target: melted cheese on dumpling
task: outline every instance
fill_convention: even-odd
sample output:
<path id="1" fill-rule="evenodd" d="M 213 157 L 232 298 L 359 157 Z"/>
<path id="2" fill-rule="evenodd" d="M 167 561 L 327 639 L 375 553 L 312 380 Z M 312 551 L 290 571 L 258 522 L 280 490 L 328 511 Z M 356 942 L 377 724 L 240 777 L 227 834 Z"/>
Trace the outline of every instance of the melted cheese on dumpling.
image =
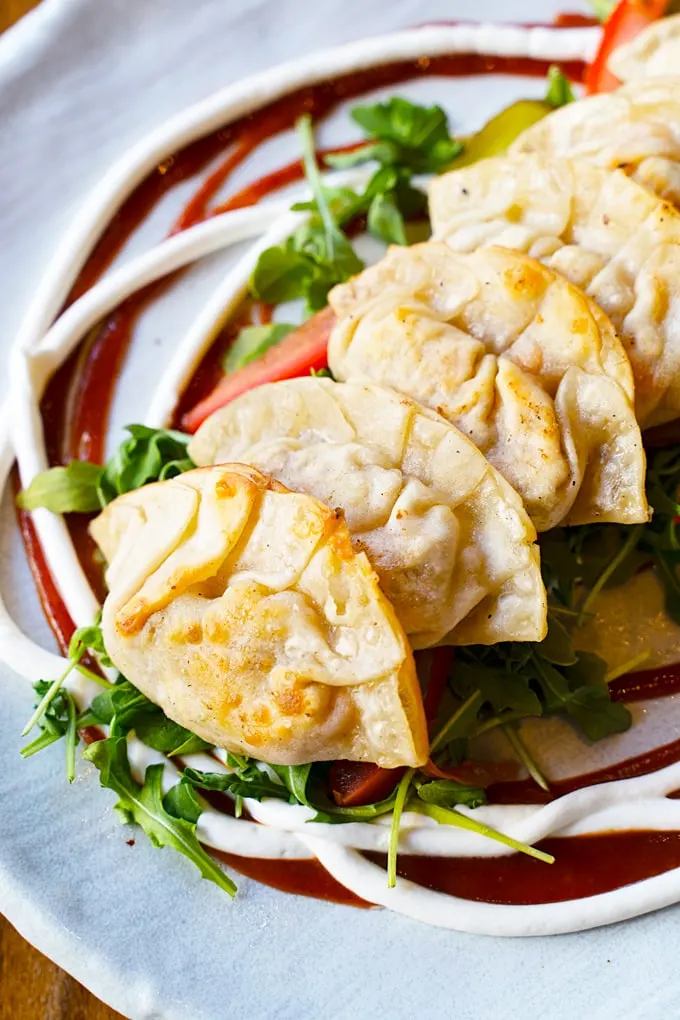
<path id="1" fill-rule="evenodd" d="M 496 243 L 521 250 L 551 266 L 587 292 L 611 318 L 631 362 L 634 376 L 636 413 L 641 427 L 660 424 L 680 416 L 680 212 L 620 171 L 610 171 L 581 160 L 558 159 L 537 154 L 484 160 L 434 180 L 429 195 L 434 238 L 445 242 L 456 251 L 472 251 L 480 244 Z"/>
<path id="2" fill-rule="evenodd" d="M 609 70 L 618 78 L 624 82 L 650 77 L 675 76 L 680 68 L 680 15 L 675 15 L 661 18 L 651 23 L 630 41 L 616 48 L 610 56 L 607 63 Z"/>
<path id="3" fill-rule="evenodd" d="M 308 495 L 292 492 L 251 468 L 232 464 L 198 469 L 120 496 L 95 519 L 90 530 L 109 564 L 107 576 L 110 592 L 104 604 L 102 623 L 107 650 L 115 666 L 170 717 L 213 744 L 279 765 L 340 758 L 374 762 L 386 767 L 421 764 L 427 757 L 427 731 L 413 658 L 406 638 L 366 556 L 353 550 L 344 518 Z"/>
<path id="4" fill-rule="evenodd" d="M 439 416 L 384 387 L 303 378 L 267 385 L 250 391 L 209 417 L 190 443 L 189 452 L 196 464 L 238 460 L 254 465 L 295 490 L 310 493 L 331 507 L 342 507 L 356 548 L 365 550 L 413 646 L 419 649 L 440 642 L 460 644 L 543 639 L 545 632 L 546 603 L 533 527 L 518 495 L 465 436 Z"/>
<path id="5" fill-rule="evenodd" d="M 562 156 L 585 159 L 609 169 L 621 168 L 662 197 L 680 206 L 680 76 L 634 81 L 613 92 L 586 97 L 556 110 L 521 134 L 509 149 L 511 154 L 539 153 L 548 156 Z"/>
<path id="6" fill-rule="evenodd" d="M 495 246 L 464 255 L 455 254 L 443 243 L 427 243 L 408 248 L 392 247 L 383 260 L 331 292 L 329 300 L 338 318 L 329 342 L 329 366 L 339 380 L 364 377 L 399 390 L 440 413 L 467 434 L 522 497 L 538 531 L 562 524 L 612 521 L 630 523 L 647 520 L 648 512 L 644 489 L 644 454 L 632 404 L 633 386 L 630 365 L 609 320 L 597 306 L 562 277 L 523 254 Z"/>

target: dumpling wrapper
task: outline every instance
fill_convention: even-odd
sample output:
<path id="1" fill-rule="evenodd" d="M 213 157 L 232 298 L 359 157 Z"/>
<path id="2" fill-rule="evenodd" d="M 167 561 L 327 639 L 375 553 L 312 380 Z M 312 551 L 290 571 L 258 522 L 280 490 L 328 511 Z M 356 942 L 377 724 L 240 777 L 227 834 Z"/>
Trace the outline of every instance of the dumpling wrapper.
<path id="1" fill-rule="evenodd" d="M 372 762 L 387 767 L 420 765 L 428 758 L 428 735 L 414 662 L 407 640 L 365 554 L 354 552 L 344 517 L 307 495 L 294 493 L 250 467 L 232 464 L 193 470 L 170 480 L 152 484 L 118 497 L 92 523 L 91 532 L 107 560 L 109 593 L 103 608 L 102 626 L 108 654 L 118 669 L 172 719 L 216 745 L 276 764 L 295 764 L 339 758 Z"/>
<path id="2" fill-rule="evenodd" d="M 383 260 L 330 292 L 329 301 L 337 317 L 328 350 L 330 368 L 338 380 L 367 378 L 396 389 L 438 412 L 466 433 L 521 496 L 538 531 L 564 524 L 606 522 L 635 523 L 649 518 L 644 488 L 645 458 L 634 410 L 631 366 L 609 320 L 596 305 L 559 275 L 522 253 L 499 247 L 484 248 L 470 254 L 457 254 L 444 244 L 432 242 L 407 248 L 393 246 Z"/>
<path id="3" fill-rule="evenodd" d="M 466 644 L 542 640 L 546 631 L 546 595 L 540 572 L 536 533 L 518 495 L 465 436 L 438 415 L 383 387 L 306 377 L 263 386 L 248 392 L 210 417 L 189 444 L 189 454 L 198 465 L 239 459 L 255 466 L 295 490 L 309 493 L 331 507 L 342 507 L 356 549 L 365 550 L 413 646 L 420 649 L 438 643 Z"/>
<path id="4" fill-rule="evenodd" d="M 661 18 L 651 23 L 630 41 L 616 48 L 610 56 L 607 63 L 608 68 L 620 81 L 625 82 L 651 77 L 676 76 L 680 67 L 680 14 Z"/>
<path id="5" fill-rule="evenodd" d="M 680 76 L 643 79 L 632 82 L 613 92 L 586 97 L 554 111 L 521 134 L 509 149 L 511 155 L 531 153 L 571 158 L 582 158 L 608 169 L 621 169 L 660 196 L 680 206 Z"/>
<path id="6" fill-rule="evenodd" d="M 635 384 L 635 409 L 641 428 L 665 423 L 680 416 L 680 212 L 619 170 L 610 171 L 584 161 L 533 155 L 487 159 L 434 180 L 429 191 L 433 236 L 460 252 L 472 251 L 480 245 L 495 243 L 527 252 L 583 288 L 611 318 L 631 362 Z"/>

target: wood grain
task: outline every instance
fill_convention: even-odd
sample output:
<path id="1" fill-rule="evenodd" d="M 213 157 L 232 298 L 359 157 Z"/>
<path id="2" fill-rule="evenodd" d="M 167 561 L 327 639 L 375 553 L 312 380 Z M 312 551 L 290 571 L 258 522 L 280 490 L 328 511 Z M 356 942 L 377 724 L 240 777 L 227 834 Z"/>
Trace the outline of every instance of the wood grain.
<path id="1" fill-rule="evenodd" d="M 72 978 L 27 943 L 0 914 L 0 1020 L 121 1020 L 120 1015 L 98 1000 Z M 0 31 L 4 31 L 20 17 L 36 6 L 39 0 L 0 0 Z"/>
<path id="2" fill-rule="evenodd" d="M 15 22 L 20 17 L 38 4 L 39 0 L 0 0 L 0 31 L 3 31 Z"/>

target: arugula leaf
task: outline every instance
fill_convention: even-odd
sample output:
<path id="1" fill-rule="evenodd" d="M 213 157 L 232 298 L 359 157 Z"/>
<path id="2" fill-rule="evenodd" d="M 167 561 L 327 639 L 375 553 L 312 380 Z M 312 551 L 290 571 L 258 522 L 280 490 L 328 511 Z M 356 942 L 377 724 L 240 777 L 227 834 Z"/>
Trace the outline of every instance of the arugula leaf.
<path id="1" fill-rule="evenodd" d="M 103 648 L 100 627 L 95 626 L 76 629 L 71 639 L 68 650 L 68 664 L 62 674 L 51 682 L 40 680 L 33 687 L 39 699 L 34 712 L 22 732 L 22 736 L 26 735 L 37 725 L 42 731 L 41 735 L 21 750 L 22 757 L 29 757 L 63 737 L 66 737 L 66 769 L 69 782 L 75 777 L 75 751 L 77 744 L 77 734 L 78 718 L 74 699 L 62 686 L 72 671 L 76 669 L 104 686 L 108 686 L 108 682 L 82 665 L 81 660 L 88 648 Z M 104 652 L 102 657 L 106 664 L 111 664 Z"/>
<path id="2" fill-rule="evenodd" d="M 126 679 L 93 698 L 90 710 L 98 722 L 111 725 L 115 721 L 118 732 L 124 733 L 134 729 L 136 736 L 147 745 L 170 756 L 194 754 L 209 749 L 211 745 L 182 726 L 169 719 L 159 707 L 152 702 Z"/>
<path id="3" fill-rule="evenodd" d="M 548 71 L 547 80 L 547 89 L 544 101 L 554 108 L 558 108 L 575 101 L 576 97 L 570 84 L 569 80 L 557 65 L 551 65 Z"/>
<path id="4" fill-rule="evenodd" d="M 149 483 L 174 477 L 195 466 L 187 454 L 189 436 L 173 430 L 154 429 L 140 425 L 128 425 L 127 430 L 131 437 L 123 441 L 114 455 L 103 470 L 99 485 L 100 505 L 105 506 L 120 494 L 137 489 Z"/>
<path id="5" fill-rule="evenodd" d="M 367 225 L 370 233 L 390 243 L 406 245 L 407 241 L 403 217 L 398 208 L 393 194 L 390 192 L 382 194 L 378 194 L 371 202 L 368 213 Z"/>
<path id="6" fill-rule="evenodd" d="M 201 846 L 196 836 L 196 822 L 169 813 L 165 806 L 162 791 L 162 778 L 164 766 L 160 764 L 150 765 L 146 770 L 144 782 L 141 786 L 132 778 L 127 752 L 127 743 L 125 737 L 112 737 L 90 744 L 83 756 L 99 770 L 101 787 L 112 789 L 119 797 L 114 809 L 125 823 L 138 823 L 155 847 L 170 846 L 190 859 L 199 869 L 203 877 L 212 881 L 233 897 L 237 887 Z M 186 795 L 182 793 L 182 800 L 176 795 L 170 799 L 170 806 L 175 810 L 186 810 Z"/>
<path id="7" fill-rule="evenodd" d="M 463 149 L 462 144 L 450 137 L 446 112 L 437 105 L 429 107 L 420 106 L 400 97 L 393 97 L 385 103 L 356 107 L 351 112 L 352 119 L 370 136 L 384 143 L 379 159 L 383 163 L 398 163 L 417 173 L 437 172 L 446 168 Z"/>
<path id="8" fill-rule="evenodd" d="M 485 792 L 482 788 L 461 784 L 452 780 L 435 780 L 417 785 L 417 796 L 424 802 L 445 807 L 453 807 L 457 804 L 461 804 L 470 808 L 475 808 L 487 804 L 487 797 Z"/>
<path id="9" fill-rule="evenodd" d="M 176 818 L 181 818 L 191 823 L 197 823 L 203 810 L 202 805 L 193 787 L 183 779 L 170 789 L 163 799 L 163 805 L 168 813 Z"/>
<path id="10" fill-rule="evenodd" d="M 292 801 L 308 806 L 313 807 L 309 800 L 307 792 L 307 785 L 310 778 L 311 764 L 303 764 L 305 765 L 290 766 L 272 765 L 270 766 L 290 793 Z"/>
<path id="11" fill-rule="evenodd" d="M 67 778 L 71 783 L 75 776 L 75 752 L 77 737 L 77 714 L 74 700 L 68 691 L 60 688 L 37 722 L 42 734 L 20 750 L 21 756 L 27 758 L 65 737 L 67 741 Z M 43 701 L 52 685 L 46 681 L 39 681 L 33 686 L 38 699 L 38 704 Z"/>
<path id="12" fill-rule="evenodd" d="M 295 249 L 295 235 L 284 245 L 272 247 L 262 252 L 251 277 L 250 290 L 253 296 L 270 304 L 276 304 L 305 297 L 313 280 L 322 269 L 314 261 Z"/>
<path id="13" fill-rule="evenodd" d="M 301 226 L 285 244 L 272 247 L 261 253 L 250 281 L 250 290 L 255 297 L 272 304 L 303 298 L 308 312 L 314 312 L 325 306 L 328 292 L 334 286 L 360 271 L 364 265 L 338 224 L 336 216 L 341 208 L 343 217 L 350 214 L 350 206 L 359 208 L 358 197 L 347 189 L 343 191 L 326 191 L 322 184 L 316 160 L 311 118 L 303 115 L 298 121 L 297 127 L 301 142 L 305 172 L 312 192 L 312 202 L 300 204 L 294 208 L 311 208 L 314 214 L 308 222 Z"/>
<path id="14" fill-rule="evenodd" d="M 568 715 L 591 740 L 596 741 L 610 735 L 626 731 L 631 725 L 631 715 L 623 704 L 611 701 L 609 690 L 604 678 L 606 665 L 600 657 L 592 654 L 581 653 L 576 671 L 562 673 L 546 661 L 536 656 L 535 663 L 535 679 L 538 683 L 545 701 L 546 711 L 550 713 L 562 712 Z"/>
<path id="15" fill-rule="evenodd" d="M 105 648 L 102 629 L 100 624 L 101 616 L 101 610 L 97 616 L 95 623 L 90 626 L 77 628 L 74 632 L 69 643 L 68 652 L 69 658 L 79 662 L 83 655 L 88 649 L 96 655 L 102 666 L 107 667 L 113 667 L 112 663 Z"/>
<path id="16" fill-rule="evenodd" d="M 680 447 L 649 452 L 647 468 L 647 496 L 654 513 L 651 520 L 645 525 L 590 525 L 567 529 L 559 529 L 541 538 L 542 570 L 548 593 L 564 607 L 573 609 L 578 585 L 586 589 L 586 595 L 579 609 L 581 620 L 601 589 L 614 587 L 626 581 L 645 565 L 652 565 L 665 590 L 665 610 L 676 623 L 680 623 L 680 507 L 677 496 L 680 485 Z"/>
<path id="17" fill-rule="evenodd" d="M 277 344 L 296 327 L 292 325 L 283 323 L 271 323 L 266 325 L 250 326 L 241 329 L 238 335 L 224 356 L 222 366 L 227 374 L 234 372 L 259 358 L 268 350 Z"/>
<path id="18" fill-rule="evenodd" d="M 163 803 L 162 780 L 164 766 L 160 764 L 151 765 L 146 769 L 144 783 L 140 786 L 132 776 L 128 759 L 126 738 L 118 736 L 94 742 L 85 749 L 83 756 L 100 771 L 100 786 L 113 790 L 118 798 L 114 808 L 125 823 L 138 823 L 156 848 L 170 846 L 191 860 L 199 869 L 203 877 L 214 882 L 232 897 L 236 891 L 236 886 L 201 846 L 196 836 L 196 823 L 169 813 Z M 169 803 L 176 810 L 180 803 L 176 797 Z"/>
<path id="19" fill-rule="evenodd" d="M 73 461 L 65 467 L 54 467 L 36 476 L 28 487 L 17 495 L 17 503 L 22 509 L 31 510 L 43 507 L 56 513 L 93 512 L 100 510 L 119 495 L 153 481 L 169 478 L 195 467 L 186 451 L 189 437 L 176 431 L 149 428 L 141 425 L 131 425 L 127 427 L 130 437 L 122 442 L 115 454 L 104 467 L 83 461 Z"/>
<path id="20" fill-rule="evenodd" d="M 236 770 L 230 773 L 209 773 L 189 768 L 184 769 L 183 777 L 193 788 L 232 794 L 237 797 L 253 799 L 259 801 L 265 798 L 275 798 L 290 801 L 290 790 L 272 779 L 267 772 L 258 768 L 250 759 L 239 759 L 235 756 L 228 755 L 228 765 Z"/>
<path id="21" fill-rule="evenodd" d="M 102 470 L 100 466 L 89 462 L 73 460 L 65 467 L 53 467 L 37 475 L 26 489 L 22 490 L 17 497 L 17 504 L 21 509 L 30 511 L 43 507 L 56 513 L 79 512 L 93 512 L 101 508 L 98 492 L 99 481 Z"/>
<path id="22" fill-rule="evenodd" d="M 171 757 L 176 756 L 184 756 L 199 753 L 210 749 L 212 745 L 184 727 L 168 718 L 161 709 L 157 708 L 155 712 L 141 715 L 134 724 L 134 730 L 137 737 L 146 745 Z"/>

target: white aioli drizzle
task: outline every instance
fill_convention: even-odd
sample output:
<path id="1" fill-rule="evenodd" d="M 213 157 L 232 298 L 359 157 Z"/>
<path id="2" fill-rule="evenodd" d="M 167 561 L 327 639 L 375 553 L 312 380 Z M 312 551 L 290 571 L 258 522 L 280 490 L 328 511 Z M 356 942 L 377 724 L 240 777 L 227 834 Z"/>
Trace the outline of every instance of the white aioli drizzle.
<path id="1" fill-rule="evenodd" d="M 162 426 L 220 322 L 241 295 L 260 249 L 284 240 L 301 221 L 300 215 L 287 212 L 288 203 L 274 202 L 218 216 L 168 240 L 107 275 L 49 328 L 95 241 L 120 203 L 166 154 L 300 86 L 381 63 L 427 55 L 471 52 L 561 60 L 588 59 L 597 45 L 598 30 L 481 25 L 459 25 L 416 29 L 354 43 L 289 63 L 226 88 L 168 121 L 119 161 L 88 198 L 72 224 L 37 291 L 11 355 L 11 408 L 0 416 L 0 485 L 3 489 L 15 454 L 24 486 L 47 465 L 38 404 L 48 378 L 93 325 L 138 288 L 227 245 L 264 234 L 221 283 L 188 332 L 167 369 L 146 416 L 147 423 Z M 207 807 L 198 824 L 199 837 L 209 846 L 236 854 L 266 858 L 317 858 L 338 881 L 365 899 L 432 924 L 473 932 L 510 935 L 573 931 L 625 918 L 677 901 L 680 896 L 680 869 L 586 900 L 518 907 L 461 900 L 400 880 L 394 890 L 387 890 L 384 871 L 361 856 L 357 849 L 386 850 L 389 834 L 386 820 L 338 825 L 309 822 L 310 810 L 278 801 L 246 802 L 255 822 L 235 819 Z M 576 791 L 544 806 L 500 805 L 477 809 L 474 816 L 528 843 L 552 834 L 569 835 L 631 828 L 680 829 L 680 802 L 665 797 L 680 785 L 680 762 L 649 775 Z M 97 606 L 61 518 L 39 510 L 32 515 L 46 558 L 67 607 L 77 625 L 90 624 Z M 505 847 L 409 812 L 404 815 L 400 852 L 438 856 L 494 856 L 506 853 Z M 0 657 L 31 683 L 39 674 L 50 679 L 64 670 L 66 660 L 35 645 L 18 630 L 0 598 Z M 129 751 L 132 769 L 139 778 L 148 764 L 162 760 L 166 789 L 177 779 L 174 764 L 131 737 Z M 97 686 L 74 673 L 66 683 L 81 705 L 89 701 Z M 212 758 L 195 756 L 191 764 L 216 771 L 221 766 Z M 343 175 L 346 185 L 362 174 Z"/>

